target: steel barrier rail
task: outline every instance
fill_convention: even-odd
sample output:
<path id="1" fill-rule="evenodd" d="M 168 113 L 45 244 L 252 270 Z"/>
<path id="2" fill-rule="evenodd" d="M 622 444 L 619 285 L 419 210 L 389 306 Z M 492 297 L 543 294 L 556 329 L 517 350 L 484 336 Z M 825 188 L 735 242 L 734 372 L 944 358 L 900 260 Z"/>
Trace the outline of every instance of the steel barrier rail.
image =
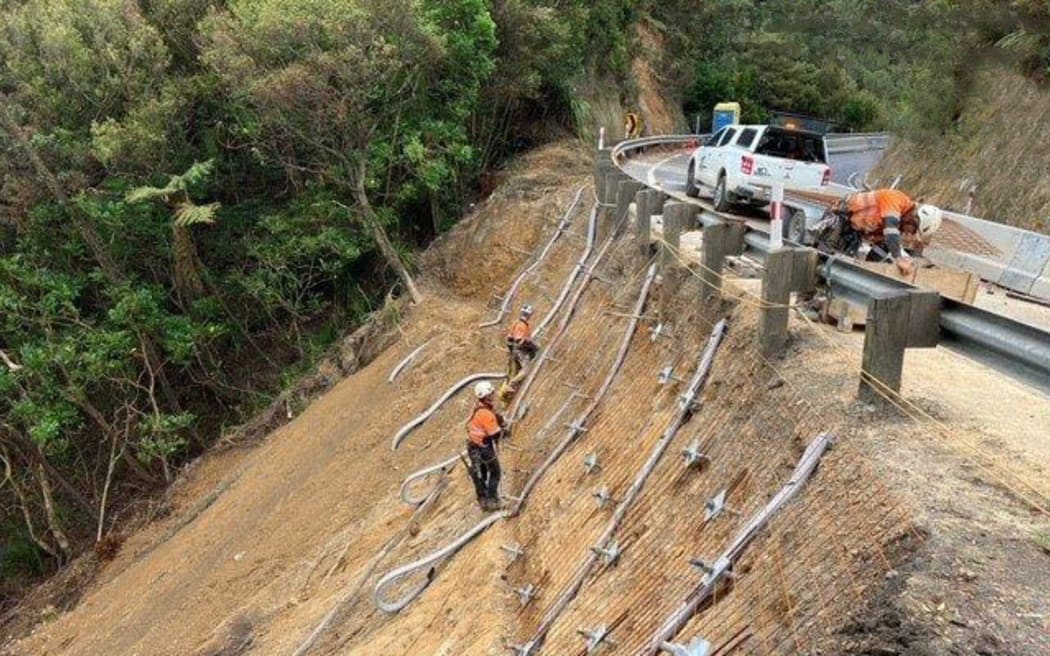
<path id="1" fill-rule="evenodd" d="M 826 150 L 828 154 L 836 154 L 880 150 L 888 149 L 891 137 L 885 133 L 854 134 L 848 133 L 833 133 L 825 135 Z"/>
<path id="2" fill-rule="evenodd" d="M 1050 388 L 1050 331 L 942 296 L 942 305 L 939 318 L 942 342 L 1006 374 L 1045 390 Z M 875 295 L 905 289 L 919 289 L 913 285 L 858 266 L 840 257 L 830 257 L 822 253 L 820 273 L 835 293 L 864 305 Z M 613 148 L 613 159 L 618 165 L 620 160 L 655 146 L 666 147 L 682 146 L 696 136 L 690 135 L 669 135 L 621 142 Z M 746 250 L 761 260 L 770 250 L 768 234 L 749 225 L 744 241 Z M 739 222 L 739 218 L 716 213 L 701 204 L 700 222 L 703 226 L 726 221 Z"/>
<path id="3" fill-rule="evenodd" d="M 1050 332 L 1028 324 L 952 299 L 942 296 L 939 318 L 942 342 L 1008 374 L 1046 390 L 1050 380 Z M 864 306 L 875 296 L 902 290 L 920 289 L 906 282 L 879 274 L 859 266 L 842 257 L 819 253 L 823 263 L 819 268 L 819 274 L 829 285 L 834 295 Z M 768 235 L 752 229 L 745 237 L 746 251 L 762 261 L 770 250 Z M 706 224 L 718 220 L 717 215 L 706 218 L 702 215 L 701 220 Z"/>

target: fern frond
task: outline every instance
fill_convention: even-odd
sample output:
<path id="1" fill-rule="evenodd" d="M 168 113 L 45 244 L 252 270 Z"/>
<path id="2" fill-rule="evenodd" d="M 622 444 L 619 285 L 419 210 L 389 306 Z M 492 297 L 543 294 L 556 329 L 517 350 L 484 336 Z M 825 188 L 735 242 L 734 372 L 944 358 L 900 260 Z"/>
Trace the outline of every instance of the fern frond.
<path id="1" fill-rule="evenodd" d="M 216 213 L 220 206 L 220 203 L 212 203 L 204 205 L 198 205 L 191 203 L 183 203 L 175 210 L 175 225 L 182 227 L 187 227 L 199 224 L 209 224 L 214 223 Z"/>
<path id="2" fill-rule="evenodd" d="M 136 203 L 148 200 L 164 200 L 173 191 L 166 187 L 161 188 L 145 186 L 136 188 L 128 192 L 125 197 L 126 202 L 131 203 Z"/>

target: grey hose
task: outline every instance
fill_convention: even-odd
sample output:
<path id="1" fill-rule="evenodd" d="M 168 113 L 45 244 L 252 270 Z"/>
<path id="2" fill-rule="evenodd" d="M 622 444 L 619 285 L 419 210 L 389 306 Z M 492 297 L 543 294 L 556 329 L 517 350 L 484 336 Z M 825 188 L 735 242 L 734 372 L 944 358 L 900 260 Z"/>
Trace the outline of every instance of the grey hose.
<path id="1" fill-rule="evenodd" d="M 429 344 L 431 340 L 428 340 L 414 350 L 407 356 L 397 364 L 388 376 L 388 382 L 392 383 L 399 374 L 408 364 L 412 362 L 417 355 Z"/>
<path id="2" fill-rule="evenodd" d="M 506 315 L 520 284 L 543 262 L 553 245 L 564 232 L 570 222 L 571 217 L 579 201 L 585 187 L 580 187 L 568 209 L 563 216 L 554 233 L 535 260 L 515 279 L 508 291 L 504 296 L 499 312 L 495 318 L 481 323 L 478 327 L 490 327 L 500 323 Z"/>
<path id="3" fill-rule="evenodd" d="M 481 380 L 498 380 L 506 377 L 506 373 L 478 373 L 472 374 L 462 379 L 449 388 L 446 392 L 425 411 L 421 414 L 400 428 L 393 438 L 392 445 L 392 450 L 397 450 L 402 442 L 408 435 L 431 417 L 438 409 L 461 389 L 473 382 Z"/>
<path id="4" fill-rule="evenodd" d="M 432 488 L 421 496 L 412 496 L 411 492 L 411 488 L 414 482 L 426 479 L 432 476 L 442 476 L 453 468 L 464 452 L 459 453 L 437 464 L 418 471 L 411 474 L 404 480 L 400 489 L 400 499 L 407 504 L 414 506 L 419 506 L 428 498 L 432 491 Z"/>
<path id="5" fill-rule="evenodd" d="M 434 577 L 436 564 L 453 555 L 466 544 L 502 518 L 502 513 L 493 513 L 480 522 L 453 542 L 421 559 L 411 562 L 388 573 L 377 582 L 373 595 L 375 605 L 381 610 L 388 613 L 396 613 L 403 609 L 428 587 Z M 386 601 L 383 596 L 386 588 L 412 574 L 427 569 L 425 579 L 412 587 L 409 591 L 394 601 Z"/>

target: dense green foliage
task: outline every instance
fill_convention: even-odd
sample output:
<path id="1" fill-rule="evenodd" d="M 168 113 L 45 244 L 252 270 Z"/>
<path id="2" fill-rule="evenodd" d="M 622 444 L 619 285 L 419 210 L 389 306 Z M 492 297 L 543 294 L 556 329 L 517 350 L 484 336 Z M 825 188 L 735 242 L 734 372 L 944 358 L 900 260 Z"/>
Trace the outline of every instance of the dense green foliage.
<path id="1" fill-rule="evenodd" d="M 800 112 L 834 120 L 840 130 L 886 129 L 913 135 L 941 132 L 952 123 L 966 89 L 975 54 L 992 45 L 1022 51 L 1033 73 L 1050 64 L 1050 32 L 1045 25 L 1050 8 L 1033 0 L 969 2 L 893 0 L 717 0 L 703 3 L 671 3 L 661 20 L 672 27 L 686 63 L 678 72 L 683 84 L 686 113 L 709 122 L 711 106 L 727 99 L 741 102 L 745 122 L 763 122 L 774 109 Z"/>
<path id="2" fill-rule="evenodd" d="M 396 250 L 406 255 L 452 223 L 484 172 L 511 154 L 572 126 L 574 89 L 590 66 L 621 76 L 626 69 L 635 3 L 538 0 L 298 0 L 7 0 L 0 3 L 0 361 L 0 458 L 6 475 L 0 488 L 0 575 L 64 562 L 85 545 L 117 529 L 113 513 L 141 493 L 165 484 L 178 466 L 263 403 L 335 337 L 347 331 L 396 282 L 362 217 L 382 226 Z"/>

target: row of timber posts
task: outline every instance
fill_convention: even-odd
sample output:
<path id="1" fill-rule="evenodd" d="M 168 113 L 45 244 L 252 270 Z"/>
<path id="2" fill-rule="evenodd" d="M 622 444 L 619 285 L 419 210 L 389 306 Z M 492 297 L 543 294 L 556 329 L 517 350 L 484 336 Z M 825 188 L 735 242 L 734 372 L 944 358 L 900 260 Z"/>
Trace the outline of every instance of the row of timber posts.
<path id="1" fill-rule="evenodd" d="M 900 391 L 905 349 L 936 347 L 939 337 L 940 295 L 935 291 L 902 289 L 877 295 L 869 300 L 859 395 L 866 402 L 876 402 Z M 594 182 L 602 226 L 620 226 L 634 202 L 635 210 L 635 237 L 640 255 L 647 261 L 652 256 L 651 237 L 652 217 L 662 216 L 663 242 L 658 250 L 658 269 L 661 275 L 660 310 L 661 319 L 665 318 L 681 279 L 677 254 L 681 233 L 694 227 L 698 210 L 694 205 L 672 200 L 658 190 L 648 189 L 622 172 L 613 162 L 610 148 L 599 149 L 594 172 Z M 819 255 L 815 249 L 783 245 L 766 255 L 762 281 L 757 347 L 765 358 L 774 358 L 782 354 L 787 342 L 792 293 L 809 293 L 815 291 L 818 277 Z M 707 220 L 703 229 L 701 278 L 702 282 L 701 300 L 706 308 L 721 298 L 725 257 L 743 253 L 746 226 L 741 222 Z"/>

